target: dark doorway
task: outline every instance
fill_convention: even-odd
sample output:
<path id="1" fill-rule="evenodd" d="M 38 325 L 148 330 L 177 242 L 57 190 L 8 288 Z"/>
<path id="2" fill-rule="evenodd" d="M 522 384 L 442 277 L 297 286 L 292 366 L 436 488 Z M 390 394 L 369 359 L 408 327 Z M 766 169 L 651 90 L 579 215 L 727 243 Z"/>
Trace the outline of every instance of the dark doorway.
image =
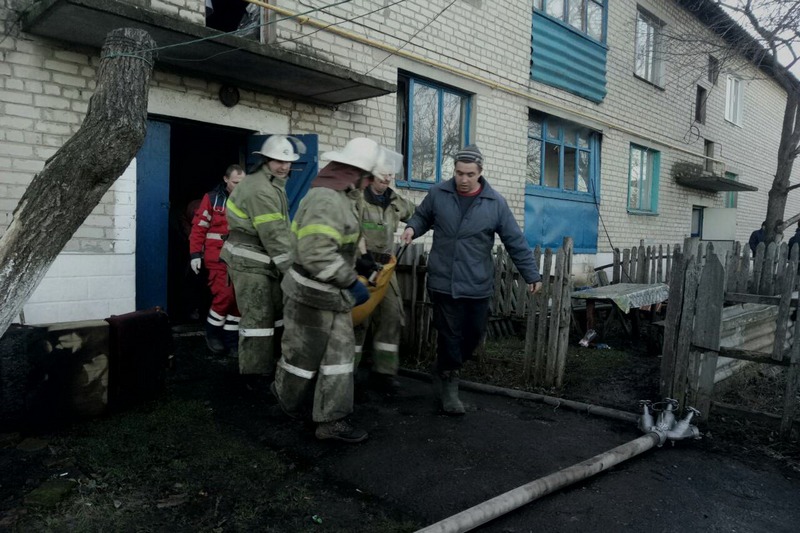
<path id="1" fill-rule="evenodd" d="M 189 268 L 188 236 L 191 228 L 192 207 L 196 205 L 205 193 L 221 182 L 227 167 L 232 164 L 244 165 L 246 141 L 250 131 L 186 121 L 172 121 L 170 140 L 170 184 L 169 188 L 170 222 L 169 241 L 167 299 L 169 313 L 173 323 L 203 322 L 209 303 L 209 293 L 204 272 L 196 276 Z M 139 254 L 147 251 L 139 247 Z"/>

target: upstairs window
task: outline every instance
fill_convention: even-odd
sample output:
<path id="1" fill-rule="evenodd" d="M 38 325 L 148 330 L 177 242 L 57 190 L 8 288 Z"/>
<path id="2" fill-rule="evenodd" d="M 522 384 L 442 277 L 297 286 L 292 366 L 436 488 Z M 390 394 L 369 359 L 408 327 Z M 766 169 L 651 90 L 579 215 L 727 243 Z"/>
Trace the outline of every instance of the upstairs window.
<path id="1" fill-rule="evenodd" d="M 635 75 L 659 87 L 663 87 L 663 23 L 651 15 L 639 9 L 637 13 L 635 43 Z"/>
<path id="2" fill-rule="evenodd" d="M 743 85 L 741 80 L 732 76 L 727 76 L 726 98 L 725 115 L 725 120 L 741 126 L 742 122 L 743 90 Z"/>
<path id="3" fill-rule="evenodd" d="M 604 32 L 605 20 L 606 0 L 534 0 L 535 9 L 543 12 L 553 18 L 563 22 L 578 31 L 598 41 L 604 41 L 605 37 Z"/>
<path id="4" fill-rule="evenodd" d="M 657 214 L 660 153 L 642 146 L 631 144 L 630 149 L 629 167 L 628 212 L 634 214 Z"/>
<path id="5" fill-rule="evenodd" d="M 425 80 L 402 74 L 398 81 L 398 100 L 399 136 L 402 140 L 402 148 L 405 164 L 405 186 L 426 188 L 452 176 L 455 155 L 459 149 L 470 142 L 469 127 L 469 120 L 471 109 L 471 99 L 469 95 L 456 89 Z"/>
<path id="6" fill-rule="evenodd" d="M 528 134 L 527 185 L 554 190 L 594 194 L 598 169 L 599 133 L 578 124 L 532 111 L 529 113 Z"/>
<path id="7" fill-rule="evenodd" d="M 709 55 L 708 60 L 708 81 L 715 85 L 716 85 L 719 77 L 720 69 L 720 62 L 716 57 Z"/>
<path id="8" fill-rule="evenodd" d="M 706 115 L 706 106 L 707 94 L 708 94 L 706 89 L 698 85 L 696 91 L 695 114 L 694 121 L 705 125 Z"/>

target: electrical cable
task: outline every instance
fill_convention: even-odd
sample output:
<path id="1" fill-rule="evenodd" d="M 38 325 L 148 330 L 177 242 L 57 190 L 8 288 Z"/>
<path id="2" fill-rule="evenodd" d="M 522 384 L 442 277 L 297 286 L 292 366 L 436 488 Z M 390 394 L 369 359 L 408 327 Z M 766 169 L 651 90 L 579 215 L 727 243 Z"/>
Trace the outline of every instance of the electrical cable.
<path id="1" fill-rule="evenodd" d="M 453 0 L 440 11 L 428 22 L 420 28 L 395 51 L 390 53 L 375 65 L 364 73 L 365 76 L 369 74 L 389 58 L 401 50 L 407 45 L 421 32 L 440 17 L 443 13 L 453 5 L 458 0 Z"/>

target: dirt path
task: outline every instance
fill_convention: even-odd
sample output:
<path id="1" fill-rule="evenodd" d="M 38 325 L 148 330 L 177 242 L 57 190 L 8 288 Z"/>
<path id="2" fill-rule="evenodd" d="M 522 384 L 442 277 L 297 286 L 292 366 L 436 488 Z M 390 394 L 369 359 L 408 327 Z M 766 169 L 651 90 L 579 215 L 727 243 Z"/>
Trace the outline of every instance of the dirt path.
<path id="1" fill-rule="evenodd" d="M 474 393 L 462 393 L 470 410 L 464 418 L 448 418 L 435 413 L 428 384 L 404 378 L 402 395 L 393 399 L 371 394 L 368 402 L 357 405 L 354 420 L 370 431 L 370 439 L 359 445 L 318 442 L 309 425 L 284 418 L 259 385 L 247 390 L 239 380 L 231 361 L 208 356 L 199 337 L 181 339 L 167 397 L 156 405 L 51 436 L 51 446 L 38 455 L 7 448 L 0 450 L 0 468 L 13 467 L 15 474 L 0 481 L 0 511 L 6 512 L 5 526 L 18 531 L 83 528 L 87 530 L 260 531 L 412 531 L 523 484 L 640 436 L 631 425 L 530 402 Z M 593 478 L 531 504 L 484 527 L 485 531 L 509 532 L 664 531 L 795 531 L 800 518 L 800 476 L 765 456 L 745 457 L 732 452 L 732 448 L 707 441 L 682 443 L 650 451 Z M 58 506 L 40 511 L 23 504 L 22 497 L 54 472 L 68 471 L 83 485 Z M 90 448 L 84 439 L 91 435 L 105 435 Z M 105 488 L 85 490 L 90 481 Z M 96 508 L 97 514 L 87 513 L 86 502 Z M 140 457 L 140 463 L 122 457 Z"/>

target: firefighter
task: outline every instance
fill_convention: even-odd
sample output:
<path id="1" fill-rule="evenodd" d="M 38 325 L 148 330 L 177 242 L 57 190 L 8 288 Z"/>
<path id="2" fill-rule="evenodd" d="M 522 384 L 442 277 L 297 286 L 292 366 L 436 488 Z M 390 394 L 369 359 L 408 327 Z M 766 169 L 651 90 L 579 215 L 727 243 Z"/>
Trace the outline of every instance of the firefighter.
<path id="1" fill-rule="evenodd" d="M 215 354 L 227 353 L 236 356 L 236 343 L 238 338 L 239 314 L 233 289 L 228 282 L 226 265 L 220 259 L 220 252 L 228 232 L 228 225 L 226 217 L 226 203 L 229 196 L 245 176 L 244 171 L 241 166 L 235 164 L 228 167 L 221 183 L 204 195 L 195 211 L 189 237 L 190 259 L 190 268 L 198 276 L 203 262 L 208 273 L 208 283 L 212 298 L 206 321 L 206 341 L 209 348 Z"/>
<path id="2" fill-rule="evenodd" d="M 285 187 L 292 165 L 306 149 L 299 139 L 282 135 L 273 135 L 266 140 L 260 151 L 252 152 L 262 158 L 261 166 L 253 174 L 248 174 L 241 186 L 236 189 L 227 202 L 227 216 L 230 232 L 222 251 L 222 258 L 227 264 L 241 314 L 239 333 L 239 370 L 241 375 L 272 376 L 280 351 L 280 340 L 283 329 L 282 312 L 283 305 L 280 284 L 282 277 L 291 264 L 289 213 Z"/>
<path id="3" fill-rule="evenodd" d="M 368 300 L 368 288 L 358 280 L 355 268 L 360 234 L 360 200 L 363 188 L 371 182 L 375 165 L 384 149 L 371 139 L 357 138 L 348 142 L 344 149 L 323 154 L 322 160 L 331 161 L 318 174 L 300 205 L 292 225 L 292 245 L 294 264 L 283 280 L 286 331 L 283 340 L 283 351 L 272 388 L 281 408 L 290 416 L 301 417 L 306 400 L 313 394 L 312 420 L 317 423 L 315 435 L 318 439 L 335 439 L 347 442 L 359 442 L 368 437 L 366 431 L 352 426 L 345 419 L 353 410 L 353 367 L 355 347 L 351 313 L 352 307 Z"/>
<path id="4" fill-rule="evenodd" d="M 394 175 L 390 166 L 377 171 L 373 182 L 364 190 L 361 227 L 368 254 L 359 259 L 363 269 L 376 270 L 390 261 L 394 246 L 394 234 L 400 221 L 406 222 L 414 213 L 415 205 L 397 193 L 390 185 Z M 370 327 L 372 332 L 372 365 L 368 383 L 379 392 L 395 395 L 400 387 L 396 377 L 399 366 L 399 339 L 404 320 L 403 304 L 396 277 L 394 273 L 382 301 L 366 322 L 355 329 L 356 343 L 355 367 L 359 365 L 365 340 Z"/>

